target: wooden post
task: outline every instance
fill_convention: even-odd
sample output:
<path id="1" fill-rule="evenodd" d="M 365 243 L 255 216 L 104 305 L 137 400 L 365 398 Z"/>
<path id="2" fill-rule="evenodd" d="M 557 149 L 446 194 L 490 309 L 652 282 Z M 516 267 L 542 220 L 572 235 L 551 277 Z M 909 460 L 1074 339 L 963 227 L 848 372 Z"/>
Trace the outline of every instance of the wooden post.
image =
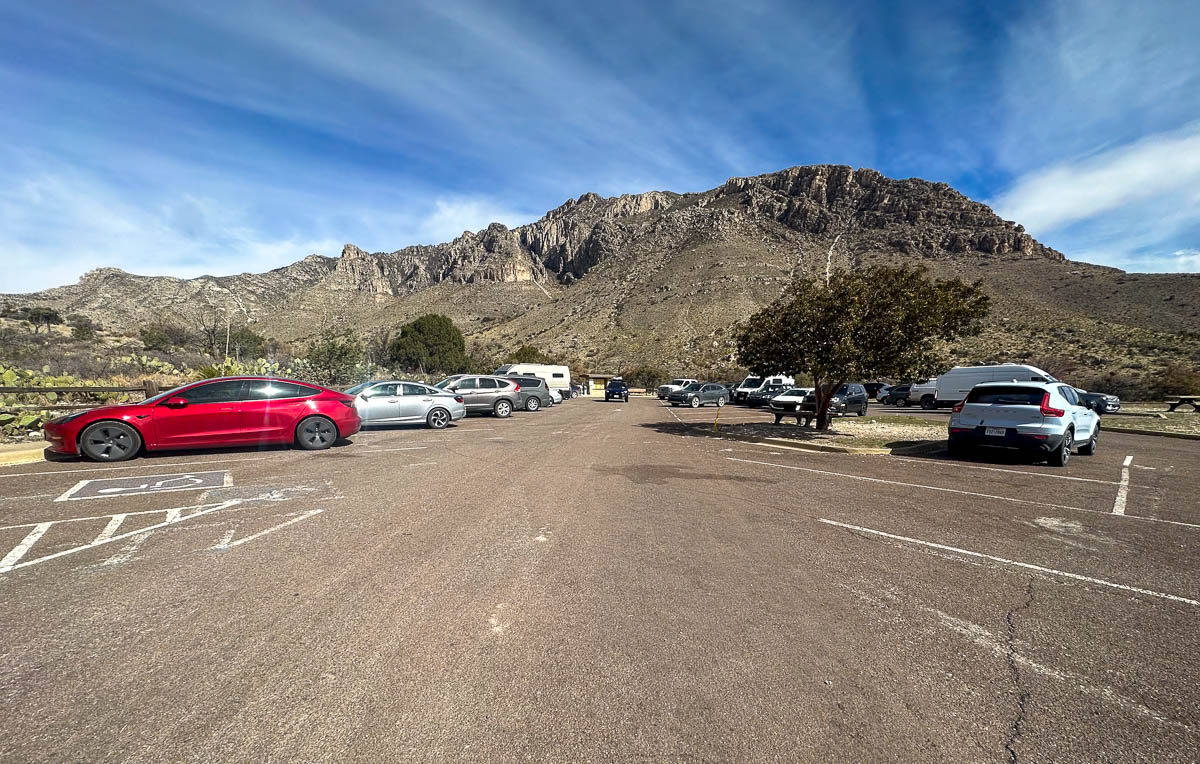
<path id="1" fill-rule="evenodd" d="M 159 392 L 157 384 L 154 380 L 146 379 L 148 380 L 144 380 L 145 397 L 150 398 L 158 394 Z"/>

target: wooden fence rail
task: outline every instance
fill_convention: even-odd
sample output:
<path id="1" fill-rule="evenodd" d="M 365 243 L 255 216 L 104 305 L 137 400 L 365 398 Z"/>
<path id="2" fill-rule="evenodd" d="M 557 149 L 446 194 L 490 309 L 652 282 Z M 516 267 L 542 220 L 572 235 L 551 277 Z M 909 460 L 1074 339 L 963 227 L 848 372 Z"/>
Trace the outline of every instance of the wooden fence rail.
<path id="1" fill-rule="evenodd" d="M 42 395 L 50 393 L 58 394 L 93 395 L 104 393 L 143 393 L 146 398 L 159 394 L 158 384 L 152 380 L 145 380 L 141 385 L 120 387 L 79 386 L 69 387 L 0 387 L 0 395 Z M 55 402 L 42 404 L 26 404 L 10 406 L 0 406 L 0 412 L 76 410 L 92 408 L 102 404 L 98 403 L 82 404 L 75 402 Z"/>

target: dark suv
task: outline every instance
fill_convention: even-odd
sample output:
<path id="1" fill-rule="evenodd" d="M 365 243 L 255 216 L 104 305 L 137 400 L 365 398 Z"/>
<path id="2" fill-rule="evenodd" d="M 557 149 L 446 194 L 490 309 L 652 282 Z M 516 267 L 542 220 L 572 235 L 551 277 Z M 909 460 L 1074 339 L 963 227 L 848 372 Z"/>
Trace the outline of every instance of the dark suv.
<path id="1" fill-rule="evenodd" d="M 860 416 L 865 416 L 868 408 L 868 397 L 866 389 L 862 384 L 854 383 L 848 383 L 841 386 L 833 395 L 829 409 L 830 415 L 847 415 L 854 413 Z M 801 412 L 815 415 L 816 409 L 816 396 L 815 391 L 806 396 L 800 406 Z"/>
<path id="2" fill-rule="evenodd" d="M 516 380 L 488 375 L 453 375 L 437 383 L 434 387 L 458 394 L 463 397 L 467 414 L 479 414 L 492 413 L 499 417 L 508 417 L 520 402 L 520 387 Z"/>
<path id="3" fill-rule="evenodd" d="M 613 379 L 608 382 L 605 389 L 605 401 L 614 400 L 622 400 L 628 403 L 629 397 L 629 388 L 626 382 L 620 379 Z"/>
<path id="4" fill-rule="evenodd" d="M 909 405 L 909 396 L 911 388 L 911 384 L 900 384 L 892 387 L 888 389 L 880 400 L 883 404 L 905 407 Z"/>
<path id="5" fill-rule="evenodd" d="M 517 407 L 526 411 L 534 412 L 544 407 L 548 408 L 554 404 L 545 380 L 539 377 L 511 375 L 506 375 L 507 379 L 514 381 L 519 387 Z"/>

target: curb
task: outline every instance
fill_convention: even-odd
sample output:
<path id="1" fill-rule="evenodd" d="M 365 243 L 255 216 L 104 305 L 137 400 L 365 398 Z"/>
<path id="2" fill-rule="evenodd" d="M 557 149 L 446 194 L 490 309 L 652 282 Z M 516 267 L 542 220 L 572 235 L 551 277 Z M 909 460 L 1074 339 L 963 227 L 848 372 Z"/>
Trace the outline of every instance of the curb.
<path id="1" fill-rule="evenodd" d="M 893 449 L 826 445 L 820 444 L 808 444 L 787 439 L 740 435 L 719 432 L 714 434 L 708 429 L 700 427 L 689 427 L 688 429 L 696 432 L 732 440 L 806 451 L 818 452 L 852 454 L 881 455 L 889 455 L 893 453 Z"/>
<path id="2" fill-rule="evenodd" d="M 1165 432 L 1132 428 L 1116 427 L 1111 426 L 1106 428 L 1102 426 L 1101 432 L 1134 434 L 1139 435 L 1163 437 L 1190 440 L 1200 440 L 1200 434 L 1180 433 Z"/>
<path id="3" fill-rule="evenodd" d="M 43 461 L 44 457 L 45 445 L 32 448 L 5 450 L 0 450 L 0 466 L 25 464 Z"/>

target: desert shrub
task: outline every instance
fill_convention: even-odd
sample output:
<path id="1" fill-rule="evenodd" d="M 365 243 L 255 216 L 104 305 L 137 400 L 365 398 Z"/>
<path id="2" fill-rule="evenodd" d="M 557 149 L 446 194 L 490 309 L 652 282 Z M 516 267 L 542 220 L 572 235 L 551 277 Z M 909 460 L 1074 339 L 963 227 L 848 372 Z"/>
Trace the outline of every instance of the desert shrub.
<path id="1" fill-rule="evenodd" d="M 465 341 L 461 332 L 447 316 L 436 314 L 427 314 L 400 328 L 400 334 L 388 344 L 388 361 L 395 368 L 423 373 L 457 373 L 467 370 L 469 363 L 465 350 Z"/>
<path id="2" fill-rule="evenodd" d="M 364 361 L 364 353 L 362 344 L 350 330 L 339 331 L 328 329 L 311 343 L 304 357 L 307 364 L 306 377 L 317 383 L 329 386 L 342 386 L 354 380 L 356 367 Z"/>
<path id="3" fill-rule="evenodd" d="M 193 337 L 187 329 L 173 324 L 165 323 L 158 323 L 143 327 L 138 330 L 138 337 L 147 350 L 169 351 L 185 347 L 193 342 Z"/>
<path id="4" fill-rule="evenodd" d="M 630 387 L 647 389 L 654 388 L 670 379 L 668 372 L 658 367 L 643 365 L 635 368 L 623 374 L 624 379 Z"/>
<path id="5" fill-rule="evenodd" d="M 1161 372 L 1155 375 L 1150 384 L 1150 388 L 1155 400 L 1189 394 L 1200 394 L 1200 368 L 1182 363 L 1172 363 L 1163 368 Z"/>
<path id="6" fill-rule="evenodd" d="M 1142 375 L 1125 371 L 1109 371 L 1090 375 L 1075 376 L 1069 379 L 1070 383 L 1089 391 L 1116 395 L 1124 401 L 1150 400 L 1154 398 L 1154 394 L 1146 378 Z"/>

